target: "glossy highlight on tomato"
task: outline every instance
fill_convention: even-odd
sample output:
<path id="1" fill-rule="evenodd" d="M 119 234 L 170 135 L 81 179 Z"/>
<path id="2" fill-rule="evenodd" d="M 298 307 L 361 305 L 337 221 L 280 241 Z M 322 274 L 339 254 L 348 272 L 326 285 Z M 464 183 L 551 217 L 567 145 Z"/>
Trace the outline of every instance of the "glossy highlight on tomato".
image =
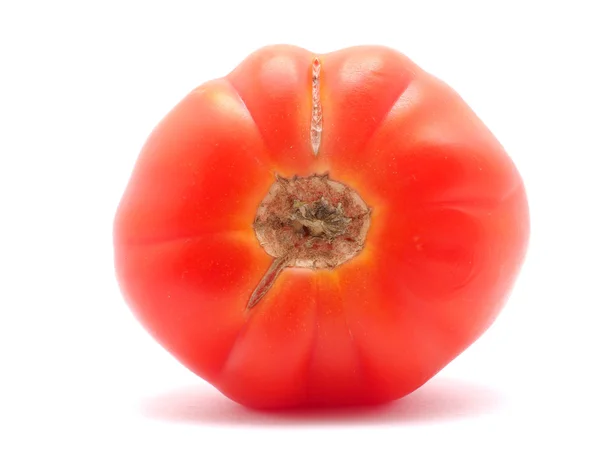
<path id="1" fill-rule="evenodd" d="M 367 45 L 319 55 L 293 46 L 271 46 L 256 51 L 224 78 L 207 82 L 190 92 L 155 128 L 144 145 L 117 211 L 114 226 L 115 265 L 119 284 L 132 311 L 154 338 L 183 364 L 236 402 L 255 408 L 368 404 L 395 400 L 417 389 L 469 346 L 490 326 L 504 305 L 524 260 L 529 234 L 528 206 L 522 178 L 504 148 L 455 91 L 395 50 Z M 258 238 L 275 240 L 270 248 Z"/>

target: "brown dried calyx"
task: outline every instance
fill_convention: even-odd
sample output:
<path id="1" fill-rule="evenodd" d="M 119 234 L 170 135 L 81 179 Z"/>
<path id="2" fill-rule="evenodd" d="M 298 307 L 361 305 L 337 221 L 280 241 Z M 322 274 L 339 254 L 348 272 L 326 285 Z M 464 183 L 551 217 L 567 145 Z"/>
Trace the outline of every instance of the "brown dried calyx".
<path id="1" fill-rule="evenodd" d="M 370 223 L 370 209 L 355 191 L 340 182 L 330 180 L 327 174 L 315 175 L 303 178 L 297 177 L 290 179 L 278 177 L 259 206 L 254 224 L 255 233 L 261 245 L 275 260 L 253 293 L 247 308 L 252 308 L 268 291 L 284 268 L 289 267 L 300 267 L 316 269 L 331 269 L 347 261 L 355 256 L 362 250 Z"/>

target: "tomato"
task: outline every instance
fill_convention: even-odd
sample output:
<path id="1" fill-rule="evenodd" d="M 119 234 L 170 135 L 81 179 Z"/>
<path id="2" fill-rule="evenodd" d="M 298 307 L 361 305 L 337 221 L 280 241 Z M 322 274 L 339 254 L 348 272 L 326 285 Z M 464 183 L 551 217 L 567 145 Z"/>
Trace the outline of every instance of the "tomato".
<path id="1" fill-rule="evenodd" d="M 235 401 L 256 408 L 379 403 L 397 399 L 417 389 L 475 341 L 490 326 L 502 308 L 524 261 L 529 235 L 528 206 L 522 178 L 502 146 L 456 92 L 396 51 L 382 47 L 354 47 L 320 56 L 293 46 L 272 46 L 253 53 L 226 77 L 207 82 L 189 93 L 154 129 L 142 150 L 116 214 L 114 232 L 116 273 L 125 299 L 146 329 L 180 362 Z"/>

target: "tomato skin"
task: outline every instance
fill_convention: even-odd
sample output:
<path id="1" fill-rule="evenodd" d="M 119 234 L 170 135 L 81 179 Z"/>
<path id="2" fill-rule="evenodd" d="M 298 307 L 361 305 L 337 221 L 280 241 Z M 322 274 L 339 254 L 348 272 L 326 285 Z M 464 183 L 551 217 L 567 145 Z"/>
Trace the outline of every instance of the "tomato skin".
<path id="1" fill-rule="evenodd" d="M 398 399 L 418 388 L 476 340 L 489 327 L 503 307 L 525 257 L 529 234 L 528 206 L 522 179 L 505 150 L 457 93 L 404 56 L 386 47 L 357 47 L 319 56 L 290 46 L 271 46 L 253 53 L 226 77 L 200 86 L 183 99 L 153 131 L 142 150 L 116 214 L 114 229 L 115 265 L 123 295 L 136 316 L 157 341 L 187 367 L 235 401 L 256 408 L 378 403 Z M 373 210 L 365 248 L 358 256 L 332 270 L 285 269 L 269 293 L 252 310 L 245 310 L 249 297 L 272 261 L 258 244 L 252 225 L 257 208 L 276 176 L 306 176 L 323 172 L 355 189 Z M 323 125 L 322 146 L 316 157 L 310 147 L 311 63 L 316 56 L 322 64 L 321 93 Z"/>

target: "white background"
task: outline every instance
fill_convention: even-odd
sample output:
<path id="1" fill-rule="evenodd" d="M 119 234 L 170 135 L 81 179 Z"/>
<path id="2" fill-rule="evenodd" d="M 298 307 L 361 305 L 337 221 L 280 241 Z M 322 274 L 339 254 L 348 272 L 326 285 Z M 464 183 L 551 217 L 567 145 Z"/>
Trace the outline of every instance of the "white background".
<path id="1" fill-rule="evenodd" d="M 175 2 L 31 2 L 2 1 L 0 14 L 0 448 L 123 449 L 186 448 L 478 448 L 600 448 L 597 431 L 599 394 L 600 210 L 600 37 L 595 2 L 388 1 L 336 2 L 317 1 Z M 396 48 L 457 89 L 506 147 L 525 179 L 531 205 L 532 233 L 528 258 L 508 305 L 489 332 L 424 387 L 402 401 L 383 408 L 307 413 L 270 414 L 251 412 L 232 403 L 178 364 L 147 335 L 123 303 L 113 274 L 111 229 L 114 212 L 140 147 L 158 120 L 188 91 L 204 81 L 225 75 L 253 50 L 270 43 L 293 43 L 321 53 L 357 44 L 383 44 Z"/>

